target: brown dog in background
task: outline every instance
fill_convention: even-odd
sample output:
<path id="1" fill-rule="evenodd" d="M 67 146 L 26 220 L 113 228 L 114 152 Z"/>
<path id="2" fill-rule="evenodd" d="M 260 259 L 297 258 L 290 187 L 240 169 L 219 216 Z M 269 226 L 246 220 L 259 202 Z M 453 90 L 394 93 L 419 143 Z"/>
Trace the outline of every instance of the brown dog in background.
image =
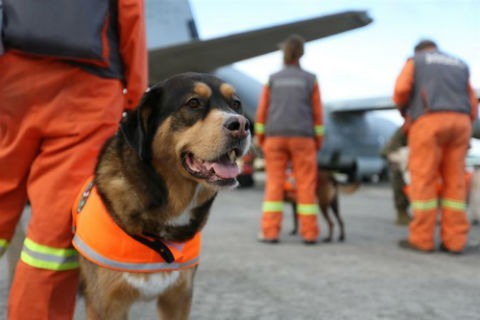
<path id="1" fill-rule="evenodd" d="M 345 241 L 345 231 L 343 219 L 341 217 L 339 209 L 339 200 L 338 200 L 340 189 L 342 193 L 350 194 L 354 192 L 359 188 L 360 184 L 355 182 L 347 186 L 340 186 L 338 182 L 330 171 L 319 169 L 317 177 L 316 192 L 320 209 L 328 225 L 328 236 L 322 241 L 327 242 L 331 242 L 333 237 L 334 224 L 329 214 L 329 207 L 333 212 L 335 217 L 339 225 L 340 233 L 338 241 Z M 296 203 L 297 205 L 295 183 L 293 180 L 293 176 L 291 172 L 287 178 L 288 181 L 284 189 L 284 201 L 292 204 L 294 227 L 290 234 L 295 235 L 298 229 L 298 219 L 296 211 Z"/>

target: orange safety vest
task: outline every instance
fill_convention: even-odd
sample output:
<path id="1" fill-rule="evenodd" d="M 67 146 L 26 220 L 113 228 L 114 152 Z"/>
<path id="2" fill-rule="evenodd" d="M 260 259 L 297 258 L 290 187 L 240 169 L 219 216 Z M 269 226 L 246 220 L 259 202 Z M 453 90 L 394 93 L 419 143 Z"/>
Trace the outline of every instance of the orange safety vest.
<path id="1" fill-rule="evenodd" d="M 199 231 L 190 241 L 179 243 L 161 240 L 161 246 L 166 246 L 173 256 L 172 262 L 167 262 L 159 252 L 141 242 L 155 243 L 149 237 L 130 235 L 116 224 L 107 211 L 91 179 L 90 178 L 74 203 L 72 211 L 73 217 L 73 229 L 75 233 L 72 243 L 75 248 L 86 258 L 97 265 L 114 270 L 132 272 L 156 272 L 192 268 L 198 264 L 201 244 L 201 234 Z"/>

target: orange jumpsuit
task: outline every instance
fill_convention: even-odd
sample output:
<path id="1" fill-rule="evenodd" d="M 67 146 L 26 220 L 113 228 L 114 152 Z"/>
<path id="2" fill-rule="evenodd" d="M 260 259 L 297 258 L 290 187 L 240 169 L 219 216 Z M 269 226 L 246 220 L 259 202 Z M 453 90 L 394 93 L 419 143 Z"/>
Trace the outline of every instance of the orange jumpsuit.
<path id="1" fill-rule="evenodd" d="M 6 53 L 0 57 L 0 254 L 6 250 L 28 198 L 31 205 L 31 215 L 20 260 L 17 266 L 10 293 L 8 308 L 8 318 L 17 320 L 28 319 L 72 319 L 78 282 L 78 264 L 76 251 L 72 246 L 72 222 L 70 213 L 73 201 L 83 183 L 93 172 L 98 152 L 106 139 L 115 133 L 123 110 L 135 107 L 147 86 L 147 57 L 143 1 L 119 0 L 118 11 L 120 53 L 124 67 L 124 80 L 96 76 L 68 62 L 48 57 L 36 57 L 6 48 Z"/>
<path id="2" fill-rule="evenodd" d="M 268 125 L 269 109 L 275 92 L 268 86 L 264 87 L 257 110 L 255 126 L 255 135 L 263 150 L 266 167 L 266 183 L 261 222 L 261 230 L 265 240 L 278 240 L 281 228 L 284 196 L 284 187 L 286 179 L 286 171 L 290 160 L 297 185 L 297 213 L 299 218 L 300 234 L 305 241 L 316 241 L 319 235 L 319 229 L 317 221 L 317 217 L 319 210 L 315 190 L 317 174 L 317 152 L 321 147 L 323 139 L 323 122 L 322 107 L 318 83 L 315 82 L 308 96 L 303 98 L 310 104 L 311 123 L 313 127 L 311 136 L 296 136 L 276 134 L 269 135 L 265 129 Z M 289 108 L 296 108 L 292 103 Z M 287 122 L 293 119 L 286 119 Z"/>
<path id="3" fill-rule="evenodd" d="M 469 144 L 471 132 L 471 121 L 477 118 L 477 99 L 468 80 L 465 86 L 458 94 L 465 97 L 466 105 L 471 104 L 471 113 L 444 110 L 432 112 L 430 108 L 430 101 L 436 103 L 427 90 L 422 89 L 420 94 L 423 101 L 423 114 L 417 118 L 412 120 L 409 130 L 409 168 L 411 176 L 410 197 L 413 214 L 413 219 L 409 227 L 409 242 L 416 247 L 426 251 L 433 250 L 435 246 L 435 228 L 440 205 L 441 217 L 441 242 L 448 250 L 460 252 L 466 245 L 469 225 L 466 214 L 466 188 L 464 175 L 465 169 L 465 158 Z M 409 58 L 396 82 L 394 95 L 393 99 L 402 112 L 409 111 L 418 75 L 414 60 Z M 441 185 L 438 200 L 438 180 L 441 176 Z M 434 61 L 435 56 L 429 60 Z"/>

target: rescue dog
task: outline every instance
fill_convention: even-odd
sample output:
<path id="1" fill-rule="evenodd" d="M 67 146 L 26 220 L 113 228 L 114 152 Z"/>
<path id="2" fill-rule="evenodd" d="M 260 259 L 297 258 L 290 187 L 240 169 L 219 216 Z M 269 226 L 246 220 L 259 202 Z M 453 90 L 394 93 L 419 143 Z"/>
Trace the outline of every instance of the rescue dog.
<path id="1" fill-rule="evenodd" d="M 410 184 L 410 176 L 408 168 L 409 149 L 406 145 L 405 147 L 401 147 L 394 151 L 390 152 L 387 156 L 389 163 L 397 168 L 402 172 L 403 178 L 406 184 Z"/>
<path id="2" fill-rule="evenodd" d="M 235 160 L 247 152 L 251 143 L 250 124 L 243 114 L 241 103 L 232 86 L 211 75 L 192 73 L 186 73 L 174 76 L 154 86 L 145 93 L 138 107 L 122 120 L 119 132 L 105 143 L 100 153 L 92 183 L 87 184 L 74 206 L 74 217 L 76 232 L 73 242 L 80 254 L 80 267 L 88 319 L 126 319 L 131 305 L 138 300 L 157 300 L 158 315 L 162 319 L 188 319 L 192 298 L 193 283 L 198 261 L 196 254 L 189 258 L 190 242 L 194 241 L 199 247 L 199 233 L 207 221 L 211 206 L 219 190 L 236 187 L 239 170 Z M 114 255 L 105 256 L 93 246 L 109 240 L 105 255 L 112 251 L 134 256 L 138 253 L 125 249 L 130 247 L 148 251 L 149 262 L 130 260 L 124 261 Z M 108 232 L 90 236 L 90 229 L 103 227 L 104 222 L 124 235 L 126 240 L 108 238 Z M 90 206 L 96 193 L 107 212 L 103 217 L 96 212 L 88 213 L 84 209 Z M 88 238 L 93 243 L 89 247 Z"/>
<path id="3" fill-rule="evenodd" d="M 340 231 L 338 241 L 345 241 L 345 232 L 344 223 L 339 210 L 339 192 L 349 194 L 353 193 L 358 189 L 360 185 L 357 181 L 349 185 L 341 186 L 332 173 L 325 170 L 319 169 L 317 177 L 316 190 L 317 197 L 319 204 L 320 210 L 328 225 L 328 236 L 322 241 L 327 242 L 331 242 L 333 238 L 333 234 L 334 224 L 329 214 L 329 208 L 332 210 L 339 226 Z M 293 235 L 297 234 L 298 226 L 298 218 L 296 212 L 296 207 L 297 203 L 296 196 L 296 191 L 294 187 L 289 190 L 285 190 L 284 195 L 284 201 L 292 204 L 293 222 L 294 227 L 290 234 Z"/>

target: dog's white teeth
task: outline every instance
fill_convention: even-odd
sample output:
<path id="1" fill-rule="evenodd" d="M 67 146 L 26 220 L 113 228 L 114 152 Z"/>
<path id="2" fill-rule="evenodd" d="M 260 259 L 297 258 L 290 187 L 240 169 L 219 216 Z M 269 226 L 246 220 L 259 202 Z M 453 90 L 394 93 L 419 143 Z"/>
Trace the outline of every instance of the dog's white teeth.
<path id="1" fill-rule="evenodd" d="M 235 162 L 236 160 L 236 152 L 233 150 L 231 150 L 228 154 L 229 159 L 231 162 Z"/>

